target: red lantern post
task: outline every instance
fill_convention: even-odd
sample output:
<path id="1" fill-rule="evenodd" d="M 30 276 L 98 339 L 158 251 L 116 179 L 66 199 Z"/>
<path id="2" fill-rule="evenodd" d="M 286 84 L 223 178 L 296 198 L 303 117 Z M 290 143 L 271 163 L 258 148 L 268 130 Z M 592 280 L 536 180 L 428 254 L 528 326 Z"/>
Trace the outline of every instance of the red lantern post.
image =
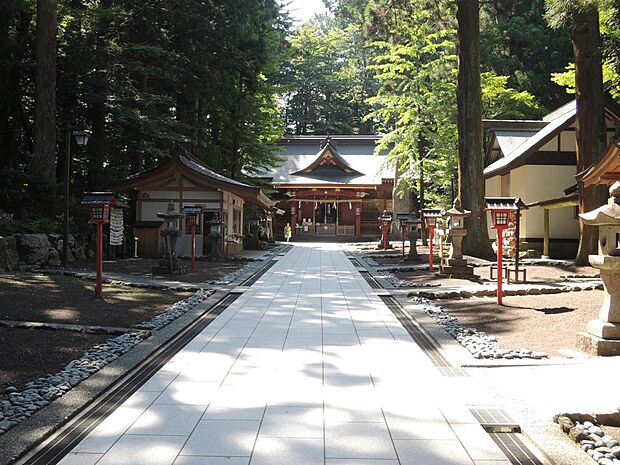
<path id="1" fill-rule="evenodd" d="M 103 248 L 103 225 L 109 223 L 110 209 L 115 203 L 115 198 L 111 192 L 93 192 L 89 193 L 85 193 L 81 204 L 89 206 L 91 214 L 90 223 L 97 225 L 96 273 L 97 277 L 95 289 L 95 298 L 102 298 L 102 270 Z"/>
<path id="2" fill-rule="evenodd" d="M 378 219 L 381 223 L 382 234 L 382 238 L 383 250 L 387 250 L 389 247 L 389 241 L 388 234 L 391 226 L 392 218 L 391 214 L 385 210 L 382 214 Z"/>
<path id="3" fill-rule="evenodd" d="M 397 217 L 399 221 L 399 225 L 401 232 L 402 249 L 402 253 L 403 259 L 405 256 L 405 243 L 407 232 L 409 221 L 411 218 L 411 214 L 407 213 L 398 213 Z"/>
<path id="4" fill-rule="evenodd" d="M 422 216 L 425 222 L 428 231 L 429 249 L 429 266 L 430 272 L 434 272 L 433 253 L 433 239 L 436 226 L 437 219 L 441 218 L 443 212 L 439 209 L 422 209 Z"/>
<path id="5" fill-rule="evenodd" d="M 183 213 L 185 214 L 187 219 L 187 223 L 191 229 L 191 269 L 192 273 L 195 270 L 196 230 L 197 225 L 199 221 L 200 216 L 203 212 L 203 208 L 199 206 L 185 206 L 183 209 Z"/>
<path id="6" fill-rule="evenodd" d="M 491 213 L 492 228 L 497 230 L 497 299 L 498 305 L 502 305 L 503 289 L 502 291 L 503 275 L 503 231 L 508 228 L 510 215 L 514 211 L 518 211 L 526 205 L 517 197 L 496 197 L 492 198 L 485 198 L 486 206 L 486 210 Z M 517 255 L 518 253 L 518 243 L 517 245 Z"/>

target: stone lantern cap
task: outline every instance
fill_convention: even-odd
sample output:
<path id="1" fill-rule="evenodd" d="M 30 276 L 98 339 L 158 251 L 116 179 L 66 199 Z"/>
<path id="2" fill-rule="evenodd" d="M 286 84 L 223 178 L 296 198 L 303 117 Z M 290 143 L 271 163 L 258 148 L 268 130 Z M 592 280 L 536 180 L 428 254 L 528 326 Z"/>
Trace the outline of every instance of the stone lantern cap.
<path id="1" fill-rule="evenodd" d="M 593 226 L 620 226 L 620 181 L 616 181 L 610 188 L 610 197 L 606 204 L 592 211 L 578 215 L 581 217 L 585 224 Z"/>
<path id="2" fill-rule="evenodd" d="M 451 217 L 468 217 L 471 215 L 471 211 L 462 209 L 461 203 L 459 198 L 457 197 L 454 201 L 453 206 L 450 210 L 446 211 L 445 214 Z"/>

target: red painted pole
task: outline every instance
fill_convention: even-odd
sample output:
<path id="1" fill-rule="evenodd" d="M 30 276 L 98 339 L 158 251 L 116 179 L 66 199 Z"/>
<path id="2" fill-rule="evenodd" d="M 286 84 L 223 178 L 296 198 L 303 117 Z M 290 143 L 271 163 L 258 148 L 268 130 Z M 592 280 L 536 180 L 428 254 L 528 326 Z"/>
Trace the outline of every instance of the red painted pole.
<path id="1" fill-rule="evenodd" d="M 196 236 L 195 238 L 196 228 L 196 224 L 192 222 L 191 227 L 192 234 L 191 245 L 191 271 L 194 272 L 195 268 L 195 244 Z"/>
<path id="2" fill-rule="evenodd" d="M 96 255 L 97 265 L 97 278 L 95 290 L 95 297 L 101 299 L 102 297 L 102 269 L 103 247 L 103 223 L 99 222 L 97 225 L 97 251 Z"/>
<path id="3" fill-rule="evenodd" d="M 497 255 L 497 299 L 498 305 L 502 305 L 502 292 L 503 270 L 503 229 L 498 227 L 497 232 L 497 242 L 498 240 Z"/>
<path id="4" fill-rule="evenodd" d="M 382 229 L 383 235 L 383 249 L 386 250 L 388 249 L 388 245 L 387 240 L 388 236 L 387 231 L 388 233 L 388 229 L 387 225 L 384 224 Z"/>
<path id="5" fill-rule="evenodd" d="M 434 227 L 429 226 L 428 228 L 429 240 L 429 264 L 430 272 L 434 272 L 433 259 L 433 245 Z"/>

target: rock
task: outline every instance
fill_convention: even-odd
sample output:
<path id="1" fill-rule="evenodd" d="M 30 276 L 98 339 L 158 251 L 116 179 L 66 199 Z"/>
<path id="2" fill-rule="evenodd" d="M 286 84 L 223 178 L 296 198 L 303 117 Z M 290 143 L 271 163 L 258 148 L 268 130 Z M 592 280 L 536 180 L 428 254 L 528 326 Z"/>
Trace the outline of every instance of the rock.
<path id="1" fill-rule="evenodd" d="M 5 237 L 0 236 L 0 271 L 13 271 L 19 268 L 19 258 L 15 236 L 11 236 Z"/>
<path id="2" fill-rule="evenodd" d="M 52 248 L 51 250 L 50 248 L 48 255 L 47 264 L 51 266 L 59 266 L 61 265 L 60 254 L 59 254 L 58 250 Z"/>
<path id="3" fill-rule="evenodd" d="M 576 442 L 580 442 L 584 440 L 587 440 L 589 436 L 587 432 L 584 431 L 581 427 L 577 426 L 570 428 L 568 434 L 571 439 Z"/>
<path id="4" fill-rule="evenodd" d="M 4 390 L 4 394 L 8 395 L 17 392 L 17 388 L 16 388 L 13 386 L 9 386 Z"/>
<path id="5" fill-rule="evenodd" d="M 42 234 L 23 234 L 17 236 L 17 248 L 21 262 L 27 265 L 46 265 L 51 245 L 46 235 Z"/>
<path id="6" fill-rule="evenodd" d="M 611 452 L 615 457 L 620 459 L 620 446 L 615 446 L 611 447 Z"/>

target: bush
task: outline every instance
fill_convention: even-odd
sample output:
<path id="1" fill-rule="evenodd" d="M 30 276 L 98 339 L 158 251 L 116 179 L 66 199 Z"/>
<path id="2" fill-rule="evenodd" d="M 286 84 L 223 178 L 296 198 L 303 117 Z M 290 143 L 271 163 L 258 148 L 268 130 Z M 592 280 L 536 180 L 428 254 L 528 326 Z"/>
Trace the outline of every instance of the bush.
<path id="1" fill-rule="evenodd" d="M 41 234 L 60 233 L 62 229 L 62 222 L 55 218 L 44 217 L 33 219 L 18 220 L 12 218 L 7 221 L 2 221 L 2 215 L 8 215 L 0 212 L 0 235 L 4 236 L 16 234 L 43 233 Z"/>

